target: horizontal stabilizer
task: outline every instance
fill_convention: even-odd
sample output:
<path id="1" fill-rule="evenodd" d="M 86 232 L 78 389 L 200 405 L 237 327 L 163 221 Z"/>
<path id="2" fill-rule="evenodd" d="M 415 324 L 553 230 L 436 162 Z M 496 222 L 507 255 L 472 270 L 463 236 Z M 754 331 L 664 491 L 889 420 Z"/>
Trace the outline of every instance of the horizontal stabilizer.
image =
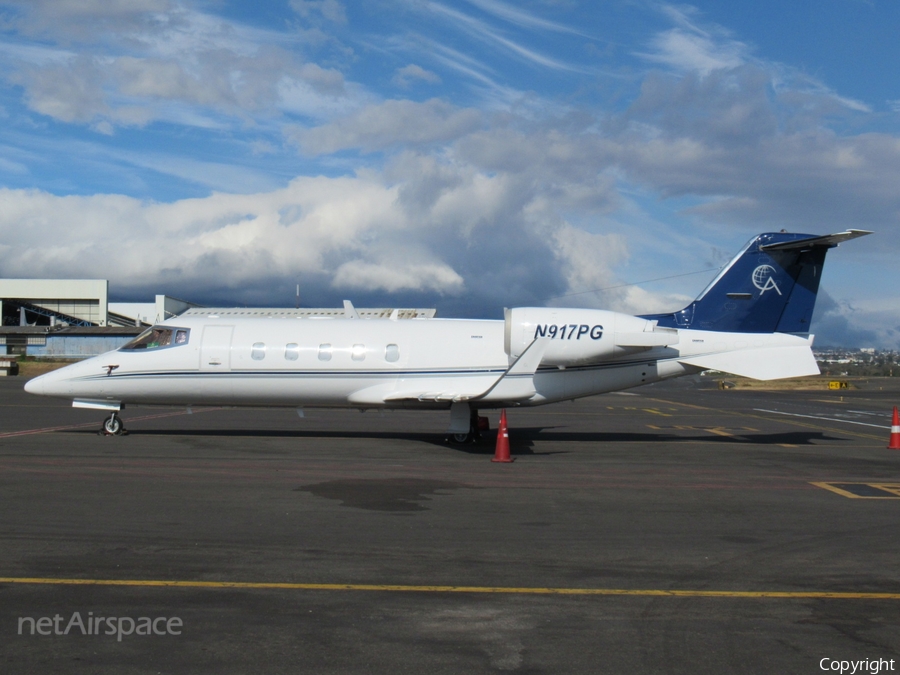
<path id="1" fill-rule="evenodd" d="M 818 246 L 833 247 L 843 242 L 873 233 L 870 231 L 850 229 L 839 233 L 790 241 L 761 245 L 760 251 L 790 250 L 805 249 Z"/>
<path id="2" fill-rule="evenodd" d="M 712 370 L 716 370 L 735 375 L 760 380 L 771 380 L 816 375 L 820 372 L 810 347 L 805 345 L 759 348 L 717 353 L 680 359 L 679 363 Z"/>

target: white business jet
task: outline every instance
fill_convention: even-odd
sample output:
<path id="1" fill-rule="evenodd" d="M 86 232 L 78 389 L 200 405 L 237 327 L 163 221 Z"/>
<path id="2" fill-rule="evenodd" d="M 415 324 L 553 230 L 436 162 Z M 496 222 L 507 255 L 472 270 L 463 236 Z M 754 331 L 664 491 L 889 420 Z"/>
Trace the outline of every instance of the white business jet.
<path id="1" fill-rule="evenodd" d="M 615 391 L 711 369 L 762 380 L 818 374 L 809 328 L 826 252 L 840 243 L 871 233 L 857 229 L 825 236 L 771 232 L 754 237 L 689 306 L 672 314 L 634 316 L 603 310 L 564 308 L 518 308 L 505 311 L 505 320 L 419 319 L 296 319 L 246 318 L 224 313 L 175 317 L 151 328 L 121 348 L 37 377 L 24 386 L 29 393 L 71 399 L 75 407 L 110 411 L 102 430 L 115 436 L 125 431 L 118 413 L 127 404 L 195 405 L 434 409 L 450 410 L 450 438 L 463 443 L 478 434 L 478 410 L 539 405 Z"/>

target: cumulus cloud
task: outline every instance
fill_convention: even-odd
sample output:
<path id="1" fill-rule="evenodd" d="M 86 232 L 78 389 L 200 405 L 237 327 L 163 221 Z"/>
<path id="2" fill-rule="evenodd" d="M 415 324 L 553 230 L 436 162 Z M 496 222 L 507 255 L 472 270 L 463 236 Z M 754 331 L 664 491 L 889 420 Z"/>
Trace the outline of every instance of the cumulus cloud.
<path id="1" fill-rule="evenodd" d="M 343 251 L 359 256 L 359 237 L 370 231 L 381 231 L 392 222 L 392 191 L 369 181 L 354 179 L 299 179 L 283 190 L 246 196 L 221 194 L 171 203 L 148 203 L 126 197 L 111 195 L 57 197 L 40 191 L 0 190 L 2 240 L 18 240 L 16 260 L 8 259 L 3 263 L 3 276 L 82 276 L 90 269 L 92 276 L 110 277 L 117 286 L 138 287 L 155 284 L 189 286 L 202 293 L 211 289 L 253 286 L 274 275 L 318 274 L 331 268 L 331 257 Z M 58 233 L 48 244 L 48 233 Z"/>
<path id="2" fill-rule="evenodd" d="M 303 279 L 305 297 L 317 296 L 330 303 L 339 292 L 362 302 L 384 303 L 386 293 L 409 304 L 439 305 L 444 315 L 497 316 L 502 306 L 543 304 L 548 297 L 615 279 L 614 268 L 627 257 L 624 240 L 618 235 L 590 235 L 567 224 L 542 190 L 534 191 L 529 175 L 487 173 L 462 160 L 439 160 L 427 153 L 399 154 L 384 172 L 364 172 L 353 178 L 296 178 L 285 188 L 245 195 L 216 193 L 208 197 L 159 204 L 116 195 L 58 197 L 42 191 L 0 190 L 0 241 L 10 242 L 11 250 L 2 260 L 0 274 L 13 277 L 84 276 L 107 278 L 120 293 L 152 288 L 201 301 L 224 296 L 234 301 L 279 304 L 271 296 L 273 290 Z M 605 297 L 607 307 L 623 308 L 629 305 L 624 295 Z"/>
<path id="3" fill-rule="evenodd" d="M 900 342 L 900 334 L 896 320 L 898 307 L 895 301 L 890 308 L 881 303 L 876 307 L 862 307 L 846 302 L 837 301 L 826 291 L 820 289 L 811 323 L 811 330 L 816 336 L 816 347 L 858 347 L 889 346 L 896 349 Z"/>
<path id="4" fill-rule="evenodd" d="M 457 294 L 464 289 L 464 280 L 460 275 L 446 264 L 434 263 L 430 264 L 426 263 L 400 264 L 398 260 L 393 260 L 382 263 L 373 263 L 360 260 L 351 260 L 337 267 L 331 283 L 333 287 L 340 289 L 359 290 L 382 290 L 392 294 L 401 291 L 432 291 L 442 294 Z"/>
<path id="5" fill-rule="evenodd" d="M 614 265 L 621 263 L 627 256 L 627 244 L 622 236 L 614 234 L 606 235 L 590 233 L 570 226 L 566 226 L 559 229 L 554 233 L 556 254 L 560 260 L 569 289 L 598 289 L 615 285 L 613 270 Z M 573 304 L 578 307 L 582 302 L 564 302 L 574 298 L 562 298 L 564 304 Z"/>
<path id="6" fill-rule="evenodd" d="M 250 195 L 221 194 L 164 204 L 111 195 L 57 197 L 41 191 L 0 190 L 0 240 L 10 242 L 12 253 L 5 256 L 0 273 L 9 277 L 78 276 L 108 277 L 115 288 L 176 288 L 203 296 L 229 291 L 238 302 L 258 295 L 278 277 L 292 281 L 301 275 L 319 287 L 353 291 L 415 292 L 436 297 L 459 294 L 466 289 L 468 277 L 494 253 L 481 243 L 493 233 L 473 232 L 452 208 L 432 208 L 429 219 L 410 220 L 395 188 L 370 178 L 302 178 L 280 190 Z M 476 277 L 480 298 L 506 296 L 501 288 L 488 288 Z M 490 211 L 490 194 L 476 190 L 465 194 L 468 199 L 481 199 Z M 541 240 L 524 232 L 520 238 L 534 245 Z M 477 228 L 497 229 L 502 225 L 490 222 Z"/>

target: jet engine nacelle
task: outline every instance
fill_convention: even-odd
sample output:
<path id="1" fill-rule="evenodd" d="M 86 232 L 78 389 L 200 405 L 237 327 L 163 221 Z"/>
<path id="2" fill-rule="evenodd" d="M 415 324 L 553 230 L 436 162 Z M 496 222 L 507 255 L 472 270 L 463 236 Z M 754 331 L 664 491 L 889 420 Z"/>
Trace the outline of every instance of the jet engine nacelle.
<path id="1" fill-rule="evenodd" d="M 656 322 L 629 315 L 602 310 L 555 308 L 516 308 L 505 311 L 505 351 L 514 360 L 537 338 L 548 338 L 550 342 L 541 361 L 541 365 L 567 366 L 597 362 L 621 356 L 642 352 L 654 347 L 660 347 L 676 344 L 679 338 L 677 330 L 656 328 Z"/>

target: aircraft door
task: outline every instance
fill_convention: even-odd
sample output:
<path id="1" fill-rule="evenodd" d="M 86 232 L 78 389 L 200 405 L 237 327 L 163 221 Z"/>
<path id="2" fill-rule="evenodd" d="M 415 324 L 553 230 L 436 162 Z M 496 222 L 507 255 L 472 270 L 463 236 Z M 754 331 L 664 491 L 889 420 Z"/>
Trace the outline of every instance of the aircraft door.
<path id="1" fill-rule="evenodd" d="M 208 325 L 203 328 L 200 359 L 200 371 L 208 371 L 229 372 L 231 368 L 231 345 L 233 326 Z"/>

